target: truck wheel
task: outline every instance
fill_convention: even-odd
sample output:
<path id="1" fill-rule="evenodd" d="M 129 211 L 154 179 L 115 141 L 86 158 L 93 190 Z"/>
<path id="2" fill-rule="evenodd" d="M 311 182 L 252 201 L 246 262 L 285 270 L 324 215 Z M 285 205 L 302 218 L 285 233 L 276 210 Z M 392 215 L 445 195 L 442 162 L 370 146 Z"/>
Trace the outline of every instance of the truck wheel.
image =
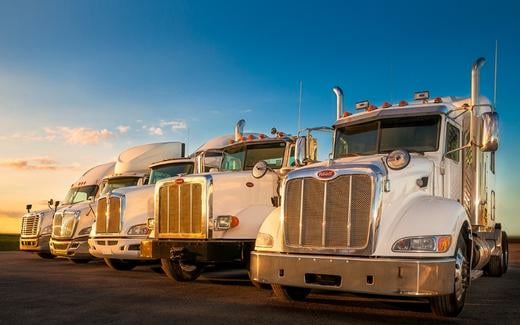
<path id="1" fill-rule="evenodd" d="M 495 255 L 491 256 L 490 260 L 486 268 L 486 274 L 493 277 L 499 277 L 503 274 L 507 272 L 508 264 L 508 259 L 509 255 L 508 250 L 508 243 L 507 236 L 506 232 L 502 232 L 502 242 L 501 240 L 502 251 L 501 255 Z"/>
<path id="2" fill-rule="evenodd" d="M 45 253 L 41 252 L 36 254 L 38 255 L 38 256 L 44 259 L 54 259 L 55 257 L 56 256 L 50 253 Z"/>
<path id="3" fill-rule="evenodd" d="M 171 279 L 181 282 L 187 282 L 196 280 L 200 275 L 203 269 L 199 266 L 191 264 L 187 264 L 179 261 L 173 261 L 168 258 L 161 258 L 161 266 L 165 274 Z"/>
<path id="4" fill-rule="evenodd" d="M 112 269 L 118 271 L 128 271 L 134 269 L 137 265 L 136 261 L 114 259 L 104 258 L 105 263 Z"/>
<path id="5" fill-rule="evenodd" d="M 86 264 L 90 262 L 90 259 L 68 259 L 71 261 L 76 264 Z"/>
<path id="6" fill-rule="evenodd" d="M 275 296 L 282 299 L 292 301 L 290 300 L 295 300 L 299 301 L 303 300 L 307 297 L 311 290 L 307 288 L 294 287 L 288 286 L 283 286 L 279 284 L 271 284 L 272 289 Z"/>
<path id="7" fill-rule="evenodd" d="M 452 294 L 430 298 L 431 309 L 435 315 L 445 317 L 455 317 L 461 312 L 464 306 L 467 289 L 469 285 L 470 275 L 470 269 L 469 260 L 467 252 L 467 245 L 461 233 L 457 241 L 457 246 L 455 252 L 455 266 L 454 291 Z"/>

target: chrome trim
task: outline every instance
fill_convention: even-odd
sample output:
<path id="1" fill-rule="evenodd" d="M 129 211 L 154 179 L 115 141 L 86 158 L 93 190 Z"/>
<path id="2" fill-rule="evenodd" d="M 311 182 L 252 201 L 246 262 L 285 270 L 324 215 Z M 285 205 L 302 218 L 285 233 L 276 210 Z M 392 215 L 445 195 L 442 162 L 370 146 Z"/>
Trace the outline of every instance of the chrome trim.
<path id="1" fill-rule="evenodd" d="M 20 238 L 34 238 L 39 236 L 40 235 L 42 220 L 44 216 L 44 213 L 37 213 L 33 212 L 31 213 L 27 213 L 23 215 L 22 220 L 20 235 Z M 36 219 L 36 226 L 34 223 L 34 219 L 32 222 L 31 229 L 28 229 L 28 226 L 29 218 Z"/>
<path id="2" fill-rule="evenodd" d="M 98 233 L 96 230 L 96 235 L 103 236 L 101 237 L 108 236 L 112 236 L 120 234 L 123 231 L 124 221 L 123 221 L 126 208 L 126 197 L 124 194 L 116 192 L 111 192 L 99 197 L 98 200 L 105 198 L 107 203 L 106 204 L 105 221 L 106 229 L 108 228 L 109 218 L 110 218 L 109 214 L 110 208 L 110 197 L 117 197 L 120 201 L 120 207 L 119 226 L 119 230 L 116 232 L 106 232 Z M 98 217 L 96 214 L 96 221 Z M 96 207 L 96 213 L 97 211 L 97 205 Z"/>
<path id="3" fill-rule="evenodd" d="M 64 209 L 56 212 L 54 216 L 53 221 L 51 236 L 54 239 L 69 239 L 73 238 L 74 234 L 75 234 L 78 223 L 79 220 L 81 216 L 81 212 L 80 210 L 68 209 Z M 71 229 L 70 234 L 65 235 L 61 235 L 63 230 L 63 219 L 66 215 L 70 215 L 72 214 L 74 219 L 73 221 L 73 225 Z M 60 235 L 56 235 L 55 230 L 56 226 L 60 228 Z M 61 215 L 60 223 L 59 226 L 55 224 L 59 215 Z"/>

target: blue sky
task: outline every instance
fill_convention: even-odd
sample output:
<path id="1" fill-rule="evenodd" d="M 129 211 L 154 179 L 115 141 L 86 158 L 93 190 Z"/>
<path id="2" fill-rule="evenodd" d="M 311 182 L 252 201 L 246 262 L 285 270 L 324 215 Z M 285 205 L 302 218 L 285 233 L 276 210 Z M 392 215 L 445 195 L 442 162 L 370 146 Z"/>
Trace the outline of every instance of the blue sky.
<path id="1" fill-rule="evenodd" d="M 469 95 L 469 67 L 477 56 L 489 58 L 482 77 L 482 92 L 492 98 L 494 44 L 497 39 L 500 47 L 497 108 L 501 115 L 502 141 L 498 156 L 499 212 L 513 233 L 520 235 L 520 222 L 516 219 L 520 177 L 514 168 L 520 157 L 520 148 L 514 141 L 520 137 L 520 126 L 514 94 L 518 92 L 520 69 L 516 60 L 520 52 L 519 4 L 513 1 L 246 1 L 13 1 L 0 1 L 0 161 L 5 162 L 0 174 L 12 176 L 0 179 L 2 210 L 0 216 L 16 216 L 29 198 L 33 202 L 64 195 L 65 189 L 83 169 L 114 158 L 118 152 L 131 145 L 155 141 L 176 140 L 189 141 L 191 150 L 211 136 L 231 132 L 236 119 L 246 118 L 248 130 L 266 132 L 274 126 L 292 133 L 297 125 L 298 82 L 303 79 L 302 126 L 332 125 L 335 114 L 331 86 L 340 85 L 344 90 L 347 109 L 351 110 L 356 101 L 368 99 L 376 104 L 410 98 L 415 90 L 429 89 L 434 96 Z M 20 163 L 43 164 L 54 162 L 53 169 L 19 167 Z M 33 186 L 37 181 L 48 186 Z"/>

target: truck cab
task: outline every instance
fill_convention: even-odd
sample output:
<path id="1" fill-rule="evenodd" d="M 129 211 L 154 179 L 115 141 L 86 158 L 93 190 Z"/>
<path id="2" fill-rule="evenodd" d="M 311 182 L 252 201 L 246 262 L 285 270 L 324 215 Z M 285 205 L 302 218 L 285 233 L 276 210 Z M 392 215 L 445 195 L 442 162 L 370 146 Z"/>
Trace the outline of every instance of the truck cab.
<path id="1" fill-rule="evenodd" d="M 212 168 L 219 168 L 221 152 L 208 148 L 203 151 L 198 151 L 188 158 L 167 159 L 150 164 L 150 174 L 148 183 L 143 186 L 135 186 L 113 189 L 99 198 L 97 205 L 96 221 L 92 228 L 89 240 L 89 253 L 96 257 L 102 258 L 109 267 L 115 270 L 131 270 L 140 263 L 156 261 L 154 259 L 139 257 L 140 244 L 141 240 L 146 239 L 153 227 L 154 193 L 155 184 L 161 180 L 180 175 L 186 175 L 205 172 Z M 118 205 L 119 209 L 113 208 L 114 204 Z"/>
<path id="2" fill-rule="evenodd" d="M 244 121 L 240 121 L 237 125 L 234 138 L 229 139 L 229 144 L 222 148 L 222 161 L 219 169 L 197 175 L 189 175 L 162 180 L 155 186 L 154 235 L 141 242 L 141 256 L 148 258 L 159 258 L 163 269 L 170 278 L 179 281 L 194 281 L 206 266 L 220 264 L 248 266 L 250 252 L 253 248 L 256 235 L 263 220 L 279 203 L 279 186 L 281 178 L 295 166 L 293 151 L 296 138 L 273 129 L 273 138 L 259 133 L 243 134 Z"/>
<path id="3" fill-rule="evenodd" d="M 428 92 L 417 92 L 413 102 L 385 103 L 377 107 L 363 101 L 355 106 L 363 111 L 357 114 L 343 113 L 342 91 L 336 87 L 338 120 L 334 123 L 335 139 L 332 158 L 328 161 L 291 171 L 283 181 L 281 207 L 273 211 L 261 226 L 251 258 L 252 281 L 271 285 L 276 296 L 286 299 L 303 299 L 314 289 L 383 295 L 420 297 L 430 299 L 433 312 L 442 316 L 456 316 L 462 309 L 471 277 L 484 273 L 499 277 L 507 268 L 507 237 L 495 219 L 495 152 L 498 147 L 498 116 L 488 99 L 479 96 L 477 76 L 483 60 L 477 60 L 472 69 L 472 98 L 439 97 L 430 100 Z"/>
<path id="4" fill-rule="evenodd" d="M 72 207 L 65 207 L 57 210 L 53 223 L 53 232 L 50 243 L 51 251 L 54 255 L 68 258 L 75 263 L 87 263 L 95 257 L 89 253 L 88 239 L 96 218 L 97 204 L 106 204 L 106 200 L 96 200 L 118 189 L 133 186 L 141 186 L 146 184 L 149 176 L 149 171 L 148 167 L 151 163 L 162 159 L 183 157 L 184 153 L 184 144 L 177 142 L 163 142 L 142 145 L 130 148 L 120 153 L 112 172 L 101 179 L 99 194 L 83 202 Z M 110 205 L 114 213 L 121 208 L 120 203 L 114 195 Z M 118 225 L 109 225 L 113 227 Z"/>

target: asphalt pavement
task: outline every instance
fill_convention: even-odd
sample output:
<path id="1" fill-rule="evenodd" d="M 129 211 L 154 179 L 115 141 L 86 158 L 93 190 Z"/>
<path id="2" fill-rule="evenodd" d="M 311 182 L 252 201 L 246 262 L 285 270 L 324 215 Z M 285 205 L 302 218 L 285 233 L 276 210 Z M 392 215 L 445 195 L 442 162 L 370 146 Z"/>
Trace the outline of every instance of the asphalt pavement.
<path id="1" fill-rule="evenodd" d="M 511 264 L 508 273 L 500 278 L 483 277 L 474 281 L 469 293 L 464 311 L 457 319 L 438 318 L 432 315 L 426 301 L 407 299 L 392 299 L 362 295 L 313 293 L 303 302 L 283 302 L 272 296 L 270 290 L 258 290 L 250 284 L 244 271 L 239 270 L 209 273 L 192 283 L 177 283 L 170 280 L 155 267 L 141 266 L 129 272 L 111 271 L 101 260 L 84 265 L 76 265 L 64 259 L 44 260 L 35 255 L 22 252 L 0 252 L 0 324 L 69 323 L 131 323 L 144 324 L 164 322 L 198 324 L 317 324 L 354 323 L 483 323 L 496 324 L 519 323 L 520 309 L 520 244 L 513 244 L 511 248 Z"/>

